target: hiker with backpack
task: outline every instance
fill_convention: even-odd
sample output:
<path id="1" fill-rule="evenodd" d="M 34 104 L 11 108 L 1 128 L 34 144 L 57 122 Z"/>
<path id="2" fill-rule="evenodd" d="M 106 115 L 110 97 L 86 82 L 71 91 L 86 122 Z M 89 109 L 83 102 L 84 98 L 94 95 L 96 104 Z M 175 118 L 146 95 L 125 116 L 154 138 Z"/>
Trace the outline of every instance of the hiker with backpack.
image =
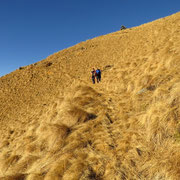
<path id="1" fill-rule="evenodd" d="M 101 80 L 101 71 L 98 67 L 96 71 L 96 76 L 97 82 L 98 84 Z"/>
<path id="2" fill-rule="evenodd" d="M 91 72 L 92 74 L 92 81 L 94 85 L 95 83 L 96 72 L 94 68 L 93 69 Z"/>

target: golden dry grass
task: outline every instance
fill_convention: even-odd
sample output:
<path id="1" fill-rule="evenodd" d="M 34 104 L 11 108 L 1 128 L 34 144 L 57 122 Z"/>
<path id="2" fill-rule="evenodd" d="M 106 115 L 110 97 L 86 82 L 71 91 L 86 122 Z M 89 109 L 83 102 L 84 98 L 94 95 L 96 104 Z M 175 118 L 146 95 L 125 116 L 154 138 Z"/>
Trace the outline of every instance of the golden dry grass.
<path id="1" fill-rule="evenodd" d="M 44 60 L 17 70 L 5 76 L 0 79 L 0 123 L 0 180 L 83 180 L 94 179 L 98 180 L 121 179 L 135 179 L 180 180 L 180 174 L 180 47 L 180 12 L 170 16 L 133 28 L 119 31 L 83 42 L 48 57 Z M 91 82 L 90 72 L 93 67 L 101 67 L 102 71 L 102 82 L 94 85 Z"/>

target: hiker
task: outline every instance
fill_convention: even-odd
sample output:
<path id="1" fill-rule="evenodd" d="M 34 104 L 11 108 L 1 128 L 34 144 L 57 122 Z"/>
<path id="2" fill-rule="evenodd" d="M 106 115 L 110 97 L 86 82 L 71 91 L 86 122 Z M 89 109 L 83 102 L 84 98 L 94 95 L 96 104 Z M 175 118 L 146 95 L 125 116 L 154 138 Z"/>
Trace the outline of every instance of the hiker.
<path id="1" fill-rule="evenodd" d="M 92 74 L 92 80 L 93 84 L 95 84 L 95 80 L 96 72 L 94 68 L 93 69 L 91 72 Z"/>
<path id="2" fill-rule="evenodd" d="M 98 84 L 101 80 L 101 70 L 98 68 L 97 67 L 96 74 L 97 82 Z"/>

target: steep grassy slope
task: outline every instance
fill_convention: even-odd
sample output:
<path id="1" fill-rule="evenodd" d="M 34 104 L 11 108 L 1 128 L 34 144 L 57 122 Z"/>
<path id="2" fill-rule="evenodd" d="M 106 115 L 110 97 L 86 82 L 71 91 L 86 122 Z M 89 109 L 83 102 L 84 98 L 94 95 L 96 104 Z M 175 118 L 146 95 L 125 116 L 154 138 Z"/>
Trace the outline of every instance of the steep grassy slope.
<path id="1" fill-rule="evenodd" d="M 61 179 L 65 180 L 108 179 L 168 179 L 176 180 L 180 179 L 180 78 L 180 12 L 171 16 L 137 27 L 120 31 L 92 39 L 51 55 L 47 59 L 17 70 L 5 76 L 0 79 L 0 120 L 1 124 L 0 131 L 0 180 L 56 180 Z M 91 67 L 98 67 L 102 68 L 102 82 L 94 85 L 91 82 Z"/>

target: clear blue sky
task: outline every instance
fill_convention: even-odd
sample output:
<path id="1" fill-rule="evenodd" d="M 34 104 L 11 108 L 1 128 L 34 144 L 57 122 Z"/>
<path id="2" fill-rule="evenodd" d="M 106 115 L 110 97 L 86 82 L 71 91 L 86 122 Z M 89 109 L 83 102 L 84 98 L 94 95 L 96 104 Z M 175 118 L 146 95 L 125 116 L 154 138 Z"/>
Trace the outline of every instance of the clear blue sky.
<path id="1" fill-rule="evenodd" d="M 121 25 L 125 25 L 127 27 L 134 27 L 175 13 L 180 10 L 180 0 L 0 0 L 0 77 L 22 66 L 28 65 L 39 61 L 56 52 L 86 40 L 95 37 L 117 31 L 120 29 Z"/>

